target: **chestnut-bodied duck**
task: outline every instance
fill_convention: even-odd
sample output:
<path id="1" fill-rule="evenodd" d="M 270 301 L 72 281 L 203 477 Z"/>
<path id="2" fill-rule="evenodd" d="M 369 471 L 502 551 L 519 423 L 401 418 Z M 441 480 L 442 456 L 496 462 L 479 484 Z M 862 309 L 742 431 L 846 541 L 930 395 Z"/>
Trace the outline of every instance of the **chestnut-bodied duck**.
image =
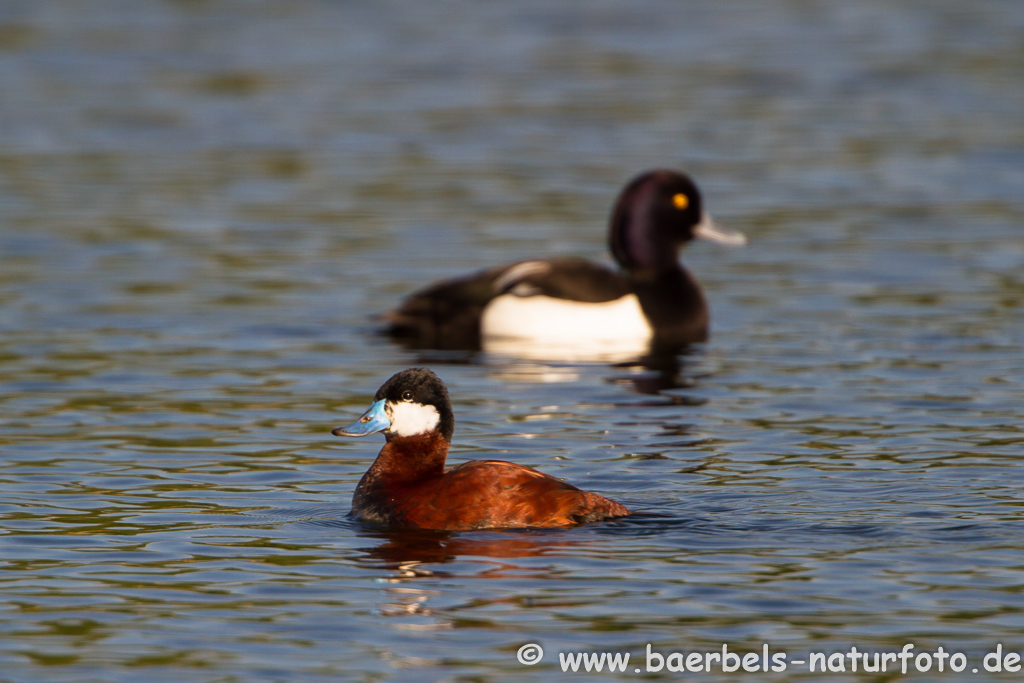
<path id="1" fill-rule="evenodd" d="M 521 465 L 495 460 L 470 461 L 445 470 L 445 461 L 454 430 L 454 418 L 447 390 L 438 376 L 425 368 L 412 368 L 395 374 L 377 390 L 371 408 L 353 424 L 331 431 L 335 436 L 362 436 L 383 431 L 387 441 L 374 462 L 357 485 L 352 502 L 352 515 L 358 519 L 394 527 L 442 530 L 565 527 L 630 515 L 631 510 L 596 493 L 583 491 L 564 481 Z"/>

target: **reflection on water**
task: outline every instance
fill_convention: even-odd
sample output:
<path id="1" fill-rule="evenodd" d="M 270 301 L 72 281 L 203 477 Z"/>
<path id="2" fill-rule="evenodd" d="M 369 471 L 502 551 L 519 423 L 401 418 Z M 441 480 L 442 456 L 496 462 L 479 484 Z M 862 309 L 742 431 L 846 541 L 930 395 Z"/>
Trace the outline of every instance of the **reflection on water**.
<path id="1" fill-rule="evenodd" d="M 693 387 L 698 379 L 685 373 L 686 354 L 699 354 L 699 350 L 695 347 L 678 353 L 646 353 L 635 356 L 630 359 L 612 363 L 610 367 L 616 371 L 608 377 L 608 381 L 636 393 L 657 396 L 679 402 L 684 400 L 680 394 L 664 394 L 669 390 Z M 558 384 L 577 383 L 581 378 L 581 365 L 562 361 L 530 362 L 519 355 L 505 356 L 497 354 L 488 354 L 483 356 L 473 356 L 470 362 L 478 362 L 488 370 L 488 377 L 506 382 Z M 591 364 L 600 361 L 590 360 L 591 372 L 602 366 Z M 444 364 L 443 360 L 437 360 L 437 364 Z"/>
<path id="2" fill-rule="evenodd" d="M 484 362 L 490 371 L 489 376 L 499 381 L 525 383 L 566 384 L 576 382 L 580 377 L 579 373 L 576 368 L 569 366 L 550 365 L 517 361 L 509 362 L 501 357 Z"/>
<path id="3" fill-rule="evenodd" d="M 1018 2 L 740 0 L 728 3 L 455 3 L 372 7 L 352 3 L 43 1 L 0 6 L 0 582 L 5 598 L 0 655 L 9 680 L 547 680 L 558 673 L 554 652 L 736 649 L 884 651 L 942 645 L 977 660 L 996 643 L 1021 650 L 1021 501 L 1024 169 L 1024 5 Z M 425 283 L 532 256 L 603 258 L 608 204 L 626 180 L 650 166 L 675 166 L 693 174 L 718 218 L 752 237 L 743 251 L 691 244 L 683 259 L 705 290 L 712 314 L 711 340 L 684 353 L 556 360 L 495 352 L 409 350 L 376 336 L 373 318 Z M 358 415 L 383 378 L 413 364 L 433 367 L 450 387 L 457 423 L 451 462 L 491 457 L 528 465 L 622 501 L 639 514 L 611 523 L 550 532 L 393 533 L 347 520 L 351 493 L 380 446 L 330 438 L 339 419 Z M 549 655 L 534 668 L 516 663 L 518 647 L 540 642 Z"/>
<path id="4" fill-rule="evenodd" d="M 380 530 L 359 534 L 380 541 L 377 545 L 364 549 L 369 563 L 376 567 L 382 566 L 396 570 L 404 577 L 435 576 L 435 572 L 425 568 L 415 569 L 423 565 L 438 565 L 465 558 L 513 559 L 546 555 L 554 551 L 569 550 L 580 542 L 562 534 L 548 534 L 541 531 L 494 531 L 464 534 L 418 530 Z M 503 570 L 516 570 L 515 564 L 493 563 L 494 571 L 479 572 L 478 577 L 501 578 Z"/>
<path id="5" fill-rule="evenodd" d="M 550 342 L 516 337 L 485 337 L 483 341 L 483 350 L 487 353 L 543 361 L 587 363 L 585 362 L 604 362 L 611 363 L 640 358 L 648 352 L 648 343 L 646 339 L 632 339 L 604 340 L 581 337 L 573 341 L 565 340 L 553 346 Z"/>

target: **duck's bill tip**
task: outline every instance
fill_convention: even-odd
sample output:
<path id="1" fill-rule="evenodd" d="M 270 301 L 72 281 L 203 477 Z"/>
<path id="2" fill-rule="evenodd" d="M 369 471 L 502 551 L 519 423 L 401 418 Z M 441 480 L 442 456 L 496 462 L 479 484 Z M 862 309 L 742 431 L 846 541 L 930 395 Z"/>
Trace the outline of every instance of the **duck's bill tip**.
<path id="1" fill-rule="evenodd" d="M 693 233 L 695 237 L 731 246 L 742 246 L 747 244 L 747 237 L 742 232 L 726 229 L 717 224 L 709 215 L 705 214 L 699 224 L 694 227 Z"/>
<path id="2" fill-rule="evenodd" d="M 344 427 L 339 427 L 332 430 L 332 435 L 336 436 L 357 437 L 366 436 L 389 428 L 391 423 L 384 408 L 385 401 L 383 399 L 376 402 L 355 422 Z"/>

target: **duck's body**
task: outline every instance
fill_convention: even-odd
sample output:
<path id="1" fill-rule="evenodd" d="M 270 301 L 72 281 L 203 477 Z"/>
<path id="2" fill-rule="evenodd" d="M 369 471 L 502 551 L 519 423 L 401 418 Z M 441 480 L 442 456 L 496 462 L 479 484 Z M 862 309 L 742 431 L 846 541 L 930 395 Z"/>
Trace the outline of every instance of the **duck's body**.
<path id="1" fill-rule="evenodd" d="M 513 463 L 488 460 L 466 462 L 445 471 L 445 462 L 455 422 L 443 383 L 430 370 L 412 369 L 397 374 L 378 390 L 373 407 L 357 423 L 333 433 L 357 436 L 384 430 L 388 441 L 359 483 L 353 496 L 352 515 L 359 519 L 395 527 L 452 530 L 494 528 L 561 527 L 629 515 L 629 509 L 594 493 L 583 491 L 559 479 Z"/>
<path id="2" fill-rule="evenodd" d="M 706 302 L 697 281 L 677 262 L 679 247 L 695 236 L 734 244 L 743 243 L 742 235 L 722 233 L 703 211 L 700 193 L 689 177 L 673 171 L 659 170 L 644 173 L 626 186 L 612 211 L 609 246 L 622 272 L 580 259 L 530 260 L 499 266 L 464 277 L 437 283 L 409 297 L 402 306 L 386 315 L 389 333 L 425 348 L 486 348 L 488 340 L 519 339 L 558 344 L 578 340 L 679 346 L 707 339 L 709 318 Z"/>
<path id="3" fill-rule="evenodd" d="M 448 444 L 438 435 L 389 440 L 358 485 L 353 498 L 352 513 L 357 518 L 396 527 L 453 530 L 529 527 L 562 527 L 630 514 L 628 509 L 597 494 L 585 492 L 561 480 L 522 466 L 502 461 L 470 461 L 445 470 L 444 465 Z"/>
<path id="4" fill-rule="evenodd" d="M 414 341 L 417 346 L 429 348 L 481 348 L 484 337 L 531 336 L 534 331 L 531 326 L 523 327 L 518 318 L 530 316 L 548 323 L 558 318 L 553 310 L 539 310 L 561 304 L 599 312 L 610 304 L 631 296 L 630 284 L 621 274 L 583 259 L 565 259 L 521 261 L 485 270 L 466 276 L 437 283 L 409 297 L 400 308 L 386 315 L 389 334 Z"/>

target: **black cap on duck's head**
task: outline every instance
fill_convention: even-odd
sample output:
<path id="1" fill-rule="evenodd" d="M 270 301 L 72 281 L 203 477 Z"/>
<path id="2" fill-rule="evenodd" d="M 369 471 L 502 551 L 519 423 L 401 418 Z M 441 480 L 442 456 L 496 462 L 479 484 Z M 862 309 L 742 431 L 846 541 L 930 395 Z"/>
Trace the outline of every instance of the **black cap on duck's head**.
<path id="1" fill-rule="evenodd" d="M 646 172 L 635 178 L 622 190 L 612 210 L 609 239 L 611 252 L 618 263 L 627 270 L 659 269 L 676 266 L 678 249 L 684 243 L 696 237 L 728 244 L 743 244 L 747 241 L 742 234 L 725 231 L 716 225 L 704 209 L 702 197 L 695 183 L 684 173 L 665 169 L 657 169 Z"/>
<path id="2" fill-rule="evenodd" d="M 359 420 L 351 425 L 333 430 L 335 436 L 362 436 L 383 430 L 387 439 L 415 436 L 436 431 L 440 433 L 446 441 L 450 442 L 454 431 L 454 418 L 447 390 L 441 379 L 428 368 L 410 368 L 392 376 L 376 391 L 373 404 Z"/>

